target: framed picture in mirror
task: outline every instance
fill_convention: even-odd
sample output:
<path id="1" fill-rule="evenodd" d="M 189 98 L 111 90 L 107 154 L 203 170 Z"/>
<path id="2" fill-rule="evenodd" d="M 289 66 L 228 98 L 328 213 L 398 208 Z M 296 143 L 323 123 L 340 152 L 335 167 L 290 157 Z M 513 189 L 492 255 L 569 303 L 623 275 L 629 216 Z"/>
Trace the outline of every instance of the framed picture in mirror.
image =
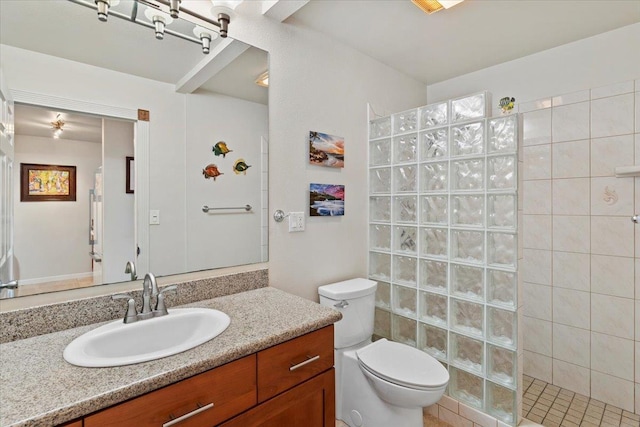
<path id="1" fill-rule="evenodd" d="M 70 166 L 33 164 L 21 163 L 20 178 L 20 202 L 45 201 L 76 201 L 76 166 Z"/>
<path id="2" fill-rule="evenodd" d="M 126 156 L 126 193 L 134 193 L 135 181 L 135 168 L 134 157 Z"/>

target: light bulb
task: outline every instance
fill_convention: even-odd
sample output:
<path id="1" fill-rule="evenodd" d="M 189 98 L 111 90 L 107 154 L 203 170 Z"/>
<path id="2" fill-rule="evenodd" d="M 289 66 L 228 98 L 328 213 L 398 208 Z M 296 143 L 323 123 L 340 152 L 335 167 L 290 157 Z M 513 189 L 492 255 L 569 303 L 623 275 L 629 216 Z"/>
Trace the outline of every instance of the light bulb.
<path id="1" fill-rule="evenodd" d="M 220 35 L 223 39 L 227 37 L 228 30 L 228 26 L 231 20 L 234 15 L 234 9 L 244 0 L 212 0 L 213 6 L 211 10 L 211 14 L 216 17 L 220 26 Z"/>
<path id="2" fill-rule="evenodd" d="M 156 39 L 161 40 L 164 38 L 164 34 L 165 26 L 170 24 L 173 22 L 173 18 L 167 14 L 161 11 L 156 10 L 149 8 L 147 8 L 144 13 L 145 17 L 154 24 L 155 31 L 155 35 Z"/>
<path id="3" fill-rule="evenodd" d="M 211 40 L 218 38 L 218 33 L 199 26 L 196 26 L 193 31 L 194 35 L 200 39 L 202 44 L 202 50 L 204 54 L 208 54 L 210 51 Z"/>
<path id="4" fill-rule="evenodd" d="M 170 16 L 175 19 L 178 18 L 180 5 L 181 4 L 181 0 L 170 0 Z"/>
<path id="5" fill-rule="evenodd" d="M 119 4 L 120 0 L 94 0 L 97 7 L 98 19 L 103 22 L 107 22 L 108 16 L 109 8 L 115 6 Z"/>

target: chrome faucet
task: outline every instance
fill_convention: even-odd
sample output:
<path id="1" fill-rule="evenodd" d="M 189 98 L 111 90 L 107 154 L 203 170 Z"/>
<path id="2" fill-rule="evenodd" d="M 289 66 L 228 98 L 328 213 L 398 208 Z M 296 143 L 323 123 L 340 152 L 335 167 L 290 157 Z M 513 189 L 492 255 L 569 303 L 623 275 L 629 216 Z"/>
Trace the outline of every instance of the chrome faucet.
<path id="1" fill-rule="evenodd" d="M 138 316 L 139 320 L 142 320 L 150 318 L 154 316 L 151 306 L 151 298 L 155 297 L 159 294 L 155 276 L 151 273 L 147 273 L 144 278 L 143 283 L 143 303 L 142 310 Z"/>
<path id="2" fill-rule="evenodd" d="M 131 281 L 133 281 L 137 280 L 137 276 L 135 264 L 134 262 L 128 261 L 126 265 L 124 273 L 132 275 L 131 276 Z"/>
<path id="3" fill-rule="evenodd" d="M 144 278 L 143 283 L 142 310 L 138 314 L 134 298 L 128 294 L 117 294 L 112 296 L 112 300 L 119 299 L 127 299 L 127 311 L 124 318 L 124 323 L 132 323 L 141 320 L 167 315 L 168 313 L 165 303 L 165 293 L 176 290 L 178 286 L 174 285 L 168 286 L 159 291 L 155 276 L 151 273 L 147 273 Z M 156 296 L 156 304 L 152 310 L 152 298 Z"/>
<path id="4" fill-rule="evenodd" d="M 9 283 L 3 283 L 1 279 L 0 282 L 0 299 L 8 298 L 12 298 L 15 297 L 15 291 L 18 287 L 18 280 L 14 280 L 7 282 Z"/>

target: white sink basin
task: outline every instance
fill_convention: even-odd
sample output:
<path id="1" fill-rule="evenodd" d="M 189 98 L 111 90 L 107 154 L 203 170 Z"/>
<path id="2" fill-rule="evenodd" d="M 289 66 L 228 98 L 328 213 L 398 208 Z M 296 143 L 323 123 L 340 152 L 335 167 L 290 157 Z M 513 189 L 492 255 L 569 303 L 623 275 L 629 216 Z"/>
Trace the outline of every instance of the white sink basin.
<path id="1" fill-rule="evenodd" d="M 76 338 L 65 349 L 63 355 L 65 360 L 74 365 L 86 367 L 112 367 L 138 363 L 170 356 L 187 350 L 209 341 L 224 331 L 230 323 L 229 316 L 218 310 L 202 308 L 171 309 L 168 315 L 127 324 L 120 320 L 96 328 Z"/>

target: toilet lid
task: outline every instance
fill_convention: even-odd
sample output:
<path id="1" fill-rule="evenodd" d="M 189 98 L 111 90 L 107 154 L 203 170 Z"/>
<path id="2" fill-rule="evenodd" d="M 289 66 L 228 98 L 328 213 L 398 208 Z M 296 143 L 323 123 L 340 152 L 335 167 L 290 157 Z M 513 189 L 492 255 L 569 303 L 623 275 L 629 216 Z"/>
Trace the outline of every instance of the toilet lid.
<path id="1" fill-rule="evenodd" d="M 381 339 L 361 349 L 356 352 L 358 359 L 368 370 L 386 380 L 393 383 L 415 388 L 437 388 L 445 386 L 449 380 L 448 372 L 441 363 L 431 356 L 417 349 L 404 344 L 389 341 L 385 339 Z"/>

